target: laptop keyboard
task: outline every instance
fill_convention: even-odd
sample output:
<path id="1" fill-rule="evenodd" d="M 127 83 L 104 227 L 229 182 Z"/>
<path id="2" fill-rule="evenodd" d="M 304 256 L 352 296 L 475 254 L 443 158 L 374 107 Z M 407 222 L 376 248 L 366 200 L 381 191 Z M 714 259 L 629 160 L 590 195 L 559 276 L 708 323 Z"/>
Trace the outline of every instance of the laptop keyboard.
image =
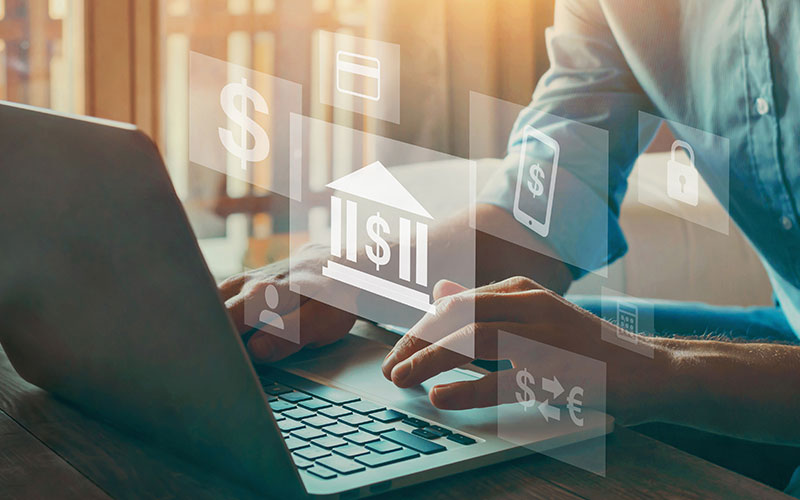
<path id="1" fill-rule="evenodd" d="M 445 451 L 442 441 L 447 440 L 449 446 L 468 446 L 476 443 L 475 439 L 439 425 L 361 398 L 351 393 L 304 380 L 302 384 L 287 385 L 259 375 L 279 428 L 298 468 L 321 479 L 333 479 L 341 475 L 348 475 Z"/>

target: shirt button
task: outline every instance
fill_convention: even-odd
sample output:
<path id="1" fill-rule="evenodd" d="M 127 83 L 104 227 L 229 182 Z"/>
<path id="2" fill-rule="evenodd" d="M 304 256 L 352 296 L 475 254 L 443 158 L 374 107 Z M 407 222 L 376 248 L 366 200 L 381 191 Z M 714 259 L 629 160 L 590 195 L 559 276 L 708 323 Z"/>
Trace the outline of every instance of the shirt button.
<path id="1" fill-rule="evenodd" d="M 756 101 L 756 107 L 757 111 L 761 116 L 766 115 L 769 111 L 770 107 L 768 102 L 764 97 L 759 97 Z"/>
<path id="2" fill-rule="evenodd" d="M 788 231 L 788 230 L 792 229 L 793 225 L 793 223 L 791 219 L 787 216 L 782 216 L 781 219 L 781 223 L 783 228 Z"/>

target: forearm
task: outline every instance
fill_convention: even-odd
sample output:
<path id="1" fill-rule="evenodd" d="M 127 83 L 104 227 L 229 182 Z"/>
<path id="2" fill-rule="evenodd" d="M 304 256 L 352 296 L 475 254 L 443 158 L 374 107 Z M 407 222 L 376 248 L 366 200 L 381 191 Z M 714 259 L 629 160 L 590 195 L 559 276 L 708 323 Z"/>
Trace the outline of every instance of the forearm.
<path id="1" fill-rule="evenodd" d="M 431 272 L 437 275 L 435 279 L 446 278 L 466 285 L 470 283 L 470 278 L 474 279 L 475 287 L 514 276 L 526 276 L 559 293 L 565 293 L 572 280 L 572 275 L 564 263 L 543 254 L 547 250 L 541 242 L 533 237 L 529 230 L 521 226 L 506 210 L 490 205 L 481 204 L 476 207 L 476 219 L 478 227 L 492 227 L 495 232 L 506 235 L 511 239 L 528 242 L 528 249 L 484 232 L 476 231 L 470 227 L 468 213 L 460 214 L 449 221 L 434 228 L 431 233 L 430 247 L 440 249 L 432 254 Z M 475 245 L 475 261 L 467 264 L 451 256 L 466 254 L 462 249 L 466 245 Z"/>
<path id="2" fill-rule="evenodd" d="M 652 413 L 656 420 L 684 425 L 717 433 L 766 442 L 800 445 L 800 346 L 757 343 L 737 343 L 697 340 L 655 339 L 656 357 L 652 362 L 663 375 L 654 379 L 661 387 L 656 386 L 649 389 L 649 395 L 659 394 L 653 400 L 658 402 Z"/>

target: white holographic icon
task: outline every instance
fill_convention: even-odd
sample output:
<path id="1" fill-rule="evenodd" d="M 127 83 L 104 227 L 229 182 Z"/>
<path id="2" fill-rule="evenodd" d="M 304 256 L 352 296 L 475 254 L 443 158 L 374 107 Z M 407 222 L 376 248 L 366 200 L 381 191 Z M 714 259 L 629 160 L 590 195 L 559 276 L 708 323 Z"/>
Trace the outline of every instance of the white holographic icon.
<path id="1" fill-rule="evenodd" d="M 227 84 L 220 93 L 220 104 L 224 112 L 230 120 L 240 127 L 240 135 L 238 143 L 229 129 L 218 127 L 219 137 L 224 147 L 232 154 L 241 160 L 241 170 L 247 170 L 248 162 L 260 162 L 268 157 L 270 149 L 270 143 L 268 135 L 261 126 L 248 116 L 248 101 L 252 101 L 256 112 L 268 114 L 269 110 L 265 99 L 260 93 L 248 85 L 246 79 L 242 78 L 240 83 L 236 82 Z M 253 147 L 248 147 L 248 134 L 254 136 Z M 238 97 L 239 107 L 235 106 Z"/>
<path id="2" fill-rule="evenodd" d="M 346 51 L 340 50 L 336 52 L 336 87 L 338 92 L 378 102 L 381 97 L 381 64 L 378 58 Z"/>
<path id="3" fill-rule="evenodd" d="M 671 149 L 671 156 L 668 162 L 667 173 L 667 193 L 670 198 L 692 206 L 697 206 L 699 201 L 699 174 L 695 167 L 695 163 L 694 152 L 692 148 L 687 142 L 679 140 L 675 140 Z M 686 150 L 689 158 L 689 164 L 683 163 L 676 159 L 676 153 L 678 148 L 682 148 Z"/>
<path id="4" fill-rule="evenodd" d="M 515 219 L 541 236 L 546 238 L 549 233 L 550 224 L 558 165 L 560 148 L 558 142 L 532 126 L 527 125 L 524 130 L 524 136 L 520 154 L 513 212 Z M 527 190 L 523 191 L 522 186 L 527 186 Z"/>
<path id="5" fill-rule="evenodd" d="M 280 315 L 273 310 L 277 308 L 279 301 L 279 297 L 277 289 L 274 285 L 270 284 L 265 289 L 265 301 L 267 308 L 262 311 L 259 316 L 259 321 L 264 324 L 282 330 L 284 329 L 284 322 Z"/>
<path id="6" fill-rule="evenodd" d="M 433 219 L 429 213 L 384 166 L 379 160 L 326 185 L 337 193 L 331 196 L 331 217 L 330 250 L 331 255 L 356 264 L 358 259 L 358 239 L 363 230 L 359 220 L 359 198 L 384 205 L 388 210 L 370 214 L 363 227 L 369 242 L 364 245 L 366 256 L 374 264 L 376 273 L 389 263 L 392 258 L 396 258 L 398 279 L 410 283 L 405 285 L 368 273 L 339 261 L 329 260 L 322 270 L 325 276 L 423 311 L 432 313 L 433 309 L 429 295 L 411 287 L 412 281 L 412 224 L 414 228 L 415 242 L 413 284 L 420 287 L 428 287 L 428 224 L 421 219 Z M 393 249 L 387 241 L 387 235 L 397 235 L 397 246 Z M 343 199 L 340 195 L 350 195 L 353 199 Z M 397 210 L 402 211 L 403 215 L 396 215 Z"/>
<path id="7" fill-rule="evenodd" d="M 638 324 L 639 318 L 639 314 L 638 307 L 634 304 L 625 302 L 621 300 L 617 304 L 617 312 L 616 316 L 617 324 L 617 336 L 621 339 L 635 344 L 638 340 L 635 334 L 639 333 L 639 328 Z"/>

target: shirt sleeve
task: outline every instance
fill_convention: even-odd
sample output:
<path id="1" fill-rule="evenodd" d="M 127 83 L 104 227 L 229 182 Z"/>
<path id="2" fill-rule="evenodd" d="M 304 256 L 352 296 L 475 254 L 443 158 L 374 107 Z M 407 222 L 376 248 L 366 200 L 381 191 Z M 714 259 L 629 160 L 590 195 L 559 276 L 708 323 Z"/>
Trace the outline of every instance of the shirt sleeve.
<path id="1" fill-rule="evenodd" d="M 643 143 L 649 143 L 656 131 L 638 131 L 638 111 L 652 111 L 653 106 L 640 87 L 621 50 L 597 0 L 556 0 L 554 25 L 546 30 L 546 44 L 551 66 L 537 84 L 531 103 L 519 114 L 511 133 L 503 169 L 493 176 L 478 198 L 478 202 L 496 205 L 513 212 L 519 158 L 526 125 L 530 125 L 557 141 L 562 152 L 553 199 L 549 236 L 541 240 L 569 265 L 575 280 L 587 272 L 611 263 L 625 253 L 627 245 L 618 221 L 621 203 L 627 188 L 627 178 L 639 153 L 640 132 L 650 135 Z M 607 131 L 607 143 L 598 152 L 597 141 L 586 140 L 586 125 Z M 536 149 L 526 149 L 526 155 L 535 161 Z M 598 160 L 598 155 L 606 153 L 607 148 L 608 162 Z M 565 120 L 554 120 L 544 114 L 554 115 Z"/>

